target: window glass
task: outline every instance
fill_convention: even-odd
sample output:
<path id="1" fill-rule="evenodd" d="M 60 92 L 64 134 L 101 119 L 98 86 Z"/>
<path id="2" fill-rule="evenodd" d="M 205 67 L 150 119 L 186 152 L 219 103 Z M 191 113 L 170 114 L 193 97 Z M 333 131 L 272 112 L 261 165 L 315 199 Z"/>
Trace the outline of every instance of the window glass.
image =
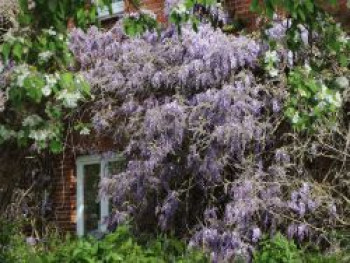
<path id="1" fill-rule="evenodd" d="M 84 216 L 85 234 L 95 230 L 99 228 L 100 214 L 100 204 L 98 198 L 99 187 L 100 177 L 100 164 L 93 164 L 89 165 L 85 165 L 84 168 Z"/>
<path id="2" fill-rule="evenodd" d="M 98 12 L 99 17 L 101 18 L 108 17 L 115 14 L 122 13 L 124 10 L 124 1 L 122 0 L 112 0 L 112 14 L 110 14 L 108 8 L 99 9 Z"/>

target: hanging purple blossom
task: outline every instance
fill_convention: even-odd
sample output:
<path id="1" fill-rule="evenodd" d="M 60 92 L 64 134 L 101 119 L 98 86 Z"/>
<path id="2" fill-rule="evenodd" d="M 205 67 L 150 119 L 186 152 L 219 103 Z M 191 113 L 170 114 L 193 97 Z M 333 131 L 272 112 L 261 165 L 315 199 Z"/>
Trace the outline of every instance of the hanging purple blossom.
<path id="1" fill-rule="evenodd" d="M 288 235 L 301 242 L 311 235 L 312 230 L 305 225 L 292 225 L 283 215 L 307 222 L 315 212 L 322 212 L 320 202 L 313 194 L 313 184 L 306 182 L 297 188 L 290 186 L 296 168 L 284 144 L 276 147 L 273 120 L 282 117 L 283 96 L 270 89 L 270 85 L 254 74 L 259 68 L 260 57 L 266 51 L 266 47 L 249 36 L 228 36 L 204 23 L 199 26 L 198 32 L 194 32 L 191 27 L 184 26 L 180 38 L 171 26 L 156 37 L 149 31 L 139 38 L 131 39 L 122 33 L 121 24 L 117 24 L 110 30 L 105 32 L 92 28 L 86 32 L 74 30 L 71 35 L 70 48 L 80 64 L 82 72 L 91 85 L 95 99 L 89 109 L 94 131 L 99 135 L 112 137 L 127 160 L 124 170 L 103 179 L 100 185 L 101 192 L 109 195 L 118 213 L 112 214 L 110 226 L 118 226 L 130 213 L 124 212 L 126 206 L 132 205 L 135 222 L 141 229 L 149 227 L 142 215 L 147 214 L 152 226 L 158 225 L 163 232 L 173 230 L 177 233 L 184 233 L 184 225 L 193 233 L 189 244 L 207 250 L 212 256 L 212 261 L 229 262 L 242 256 L 248 263 L 254 248 L 264 233 L 273 234 L 288 227 Z M 278 28 L 270 34 L 277 36 L 283 34 L 283 28 Z M 288 52 L 282 51 L 278 54 L 285 57 Z M 295 176 L 303 176 L 303 170 Z"/>

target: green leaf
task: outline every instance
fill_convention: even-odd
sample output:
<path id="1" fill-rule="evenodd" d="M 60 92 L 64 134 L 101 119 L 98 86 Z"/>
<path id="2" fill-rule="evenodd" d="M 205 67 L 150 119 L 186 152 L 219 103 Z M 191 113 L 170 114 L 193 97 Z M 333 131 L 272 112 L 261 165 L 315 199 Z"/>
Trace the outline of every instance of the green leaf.
<path id="1" fill-rule="evenodd" d="M 43 96 L 42 92 L 42 88 L 45 86 L 45 82 L 41 77 L 37 76 L 28 76 L 24 81 L 24 86 L 27 92 L 27 96 L 33 100 L 37 103 L 39 103 L 41 100 Z"/>
<path id="2" fill-rule="evenodd" d="M 67 73 L 63 73 L 60 78 L 60 84 L 63 89 L 68 89 L 69 91 L 72 87 L 73 82 L 74 78 L 74 77 L 72 73 L 66 72 Z"/>
<path id="3" fill-rule="evenodd" d="M 48 7 L 51 12 L 55 12 L 57 8 L 57 0 L 48 0 Z"/>
<path id="4" fill-rule="evenodd" d="M 312 0 L 305 0 L 304 3 L 306 7 L 307 10 L 312 13 L 314 12 L 314 4 Z"/>
<path id="5" fill-rule="evenodd" d="M 250 11 L 254 12 L 258 12 L 260 11 L 259 6 L 259 0 L 252 0 L 250 7 Z"/>
<path id="6" fill-rule="evenodd" d="M 349 60 L 348 56 L 344 54 L 340 54 L 338 60 L 341 66 L 343 67 L 347 67 L 349 64 Z"/>
<path id="7" fill-rule="evenodd" d="M 305 17 L 304 9 L 303 11 L 300 7 L 297 12 L 300 18 L 303 22 L 306 20 L 306 15 Z"/>
<path id="8" fill-rule="evenodd" d="M 20 43 L 16 43 L 13 48 L 12 52 L 14 57 L 17 61 L 20 61 L 22 56 L 22 45 Z"/>
<path id="9" fill-rule="evenodd" d="M 3 57 L 5 61 L 7 61 L 9 57 L 11 50 L 11 44 L 6 42 L 1 46 L 1 48 Z"/>

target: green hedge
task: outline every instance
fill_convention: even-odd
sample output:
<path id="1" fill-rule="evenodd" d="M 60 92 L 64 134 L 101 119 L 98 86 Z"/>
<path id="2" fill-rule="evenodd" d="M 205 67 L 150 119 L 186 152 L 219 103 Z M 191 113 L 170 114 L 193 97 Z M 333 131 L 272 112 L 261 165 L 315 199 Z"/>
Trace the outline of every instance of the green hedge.
<path id="1" fill-rule="evenodd" d="M 137 262 L 140 263 L 154 262 L 161 263 L 176 262 L 183 263 L 187 262 L 200 263 L 209 262 L 205 255 L 197 251 L 189 251 L 185 243 L 178 240 L 164 237 L 151 238 L 142 242 L 137 239 L 132 235 L 129 226 L 120 226 L 117 231 L 106 236 L 100 240 L 90 237 L 79 239 L 67 237 L 64 241 L 54 236 L 46 240 L 39 241 L 37 245 L 33 246 L 27 244 L 23 236 L 14 234 L 10 227 L 6 227 L 7 232 L 13 236 L 3 238 L 7 245 L 2 247 L 0 258 L 0 262 L 11 263 L 88 263 L 110 263 L 114 262 L 133 263 Z"/>

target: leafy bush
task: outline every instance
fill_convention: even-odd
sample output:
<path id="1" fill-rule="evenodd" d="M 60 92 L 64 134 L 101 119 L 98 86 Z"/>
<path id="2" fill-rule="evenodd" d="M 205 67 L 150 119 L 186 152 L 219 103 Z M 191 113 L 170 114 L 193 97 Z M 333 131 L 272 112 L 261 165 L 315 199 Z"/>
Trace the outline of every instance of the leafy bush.
<path id="1" fill-rule="evenodd" d="M 9 245 L 11 242 L 11 240 L 16 233 L 17 229 L 15 228 L 13 224 L 8 224 L 10 223 L 6 221 L 1 218 L 0 219 L 0 262 L 7 262 L 4 260 L 8 257 L 8 253 Z"/>
<path id="2" fill-rule="evenodd" d="M 91 9 L 86 9 L 85 1 L 35 1 L 19 0 L 20 7 L 18 19 L 21 28 L 15 31 L 11 30 L 4 35 L 4 41 L 0 47 L 1 56 L 0 67 L 0 144 L 7 142 L 17 142 L 19 146 L 31 147 L 39 151 L 47 149 L 54 153 L 62 151 L 66 119 L 79 102 L 89 98 L 90 92 L 89 86 L 82 76 L 71 71 L 74 66 L 74 60 L 67 44 L 67 23 L 70 18 L 76 18 L 76 24 L 85 22 L 84 27 L 91 22 L 96 22 L 96 6 L 92 4 Z M 109 0 L 98 1 L 102 5 L 106 5 Z M 91 20 L 84 16 L 85 11 L 90 12 L 88 16 Z M 81 122 L 76 125 L 79 129 L 83 129 Z"/>
<path id="3" fill-rule="evenodd" d="M 1 222 L 0 231 L 0 262 L 9 263 L 27 263 L 33 261 L 37 256 L 46 251 L 46 247 L 43 243 L 39 243 L 39 241 L 36 237 L 32 236 L 26 236 L 23 232 L 25 229 L 26 224 L 22 221 L 15 221 L 2 218 L 0 221 Z M 50 237 L 50 241 L 58 240 L 56 235 L 52 234 Z"/>
<path id="4" fill-rule="evenodd" d="M 335 263 L 337 262 L 342 263 L 349 262 L 350 254 L 348 250 L 341 251 L 325 254 L 323 254 L 319 251 L 312 251 L 308 249 L 302 249 L 297 247 L 293 240 L 289 240 L 279 232 L 271 238 L 267 237 L 263 241 L 259 243 L 259 248 L 255 253 L 253 263 L 297 263 L 301 262 L 306 263 Z"/>
<path id="5" fill-rule="evenodd" d="M 287 117 L 291 122 L 294 128 L 298 130 L 304 130 L 313 131 L 315 122 L 321 122 L 330 125 L 336 123 L 336 114 L 339 110 L 342 104 L 341 91 L 335 84 L 329 83 L 323 83 L 321 79 L 317 79 L 311 69 L 311 68 L 297 68 L 292 71 L 289 76 L 288 81 L 290 88 L 289 96 L 285 106 L 286 108 L 285 113 Z"/>
<path id="6" fill-rule="evenodd" d="M 321 253 L 308 253 L 304 254 L 303 258 L 303 262 L 308 263 L 344 263 L 349 262 L 350 258 L 350 253 L 348 252 L 349 253 L 340 252 L 339 254 L 335 254 L 325 255 Z"/>
<path id="7" fill-rule="evenodd" d="M 295 263 L 302 262 L 301 254 L 294 242 L 289 240 L 279 233 L 272 238 L 264 240 L 260 244 L 261 248 L 255 253 L 254 258 L 254 262 L 259 263 L 272 263 L 276 262 L 283 263 Z"/>
<path id="8" fill-rule="evenodd" d="M 182 242 L 175 239 L 171 239 L 162 237 L 147 240 L 147 242 L 140 242 L 132 235 L 128 226 L 121 226 L 113 233 L 109 234 L 100 240 L 90 237 L 82 239 L 74 239 L 67 237 L 64 241 L 54 236 L 48 239 L 34 242 L 25 242 L 23 238 L 16 236 L 9 237 L 10 241 L 8 251 L 0 255 L 5 255 L 1 262 L 12 263 L 26 263 L 30 262 L 37 263 L 78 263 L 89 262 L 93 263 L 100 262 L 110 263 L 119 262 L 128 262 L 132 263 L 137 262 L 165 262 L 181 262 L 186 263 L 199 262 L 209 262 L 204 255 L 196 250 L 188 251 L 186 245 Z"/>
<path id="9" fill-rule="evenodd" d="M 48 1 L 36 0 L 18 0 L 21 10 L 18 18 L 22 26 L 30 26 L 36 28 L 44 28 L 48 29 L 52 27 L 61 32 L 66 30 L 69 22 L 73 22 L 77 27 L 85 28 L 89 25 L 97 23 L 97 7 L 103 7 L 110 6 L 112 0 L 105 0 L 93 1 L 89 3 L 83 0 L 52 0 Z"/>

